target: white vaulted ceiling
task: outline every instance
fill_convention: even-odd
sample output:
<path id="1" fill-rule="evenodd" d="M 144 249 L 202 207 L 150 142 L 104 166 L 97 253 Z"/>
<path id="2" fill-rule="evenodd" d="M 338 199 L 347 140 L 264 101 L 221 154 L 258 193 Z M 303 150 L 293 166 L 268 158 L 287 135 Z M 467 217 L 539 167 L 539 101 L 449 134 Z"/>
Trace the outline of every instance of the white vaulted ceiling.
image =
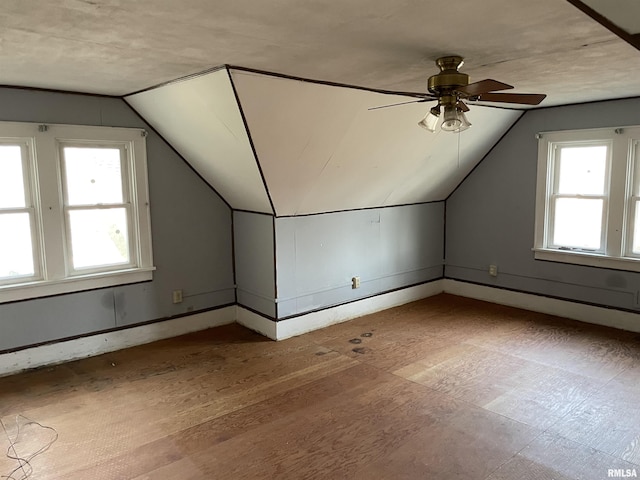
<path id="1" fill-rule="evenodd" d="M 268 213 L 273 213 L 235 96 L 228 71 L 223 69 L 183 81 L 173 83 L 127 97 L 127 101 L 150 123 L 233 208 Z"/>
<path id="2" fill-rule="evenodd" d="M 444 200 L 522 113 L 516 110 L 498 109 L 474 105 L 467 115 L 473 126 L 459 135 L 441 131 L 431 134 L 418 127 L 417 123 L 435 102 L 417 103 L 375 110 L 370 107 L 416 99 L 363 90 L 308 82 L 231 69 L 230 74 L 237 93 L 237 103 L 226 69 L 162 86 L 127 97 L 127 101 L 151 123 L 234 208 L 270 213 L 272 201 L 277 216 L 283 216 Z M 242 124 L 242 112 L 246 118 L 247 131 Z M 265 194 L 261 173 L 270 198 Z"/>
<path id="3" fill-rule="evenodd" d="M 266 181 L 278 215 L 292 215 L 443 200 L 522 113 L 517 111 L 474 106 L 468 116 L 474 127 L 459 135 L 441 131 L 431 134 L 418 127 L 417 123 L 435 102 L 411 104 L 369 111 L 369 107 L 411 100 L 407 97 L 385 95 L 373 92 L 318 84 L 232 70 L 232 75 Z"/>

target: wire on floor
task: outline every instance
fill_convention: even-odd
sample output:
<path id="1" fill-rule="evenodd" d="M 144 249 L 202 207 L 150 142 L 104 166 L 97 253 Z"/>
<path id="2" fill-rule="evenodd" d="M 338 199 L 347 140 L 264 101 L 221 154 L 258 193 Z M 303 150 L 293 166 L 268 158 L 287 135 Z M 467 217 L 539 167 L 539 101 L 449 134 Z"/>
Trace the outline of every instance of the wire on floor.
<path id="1" fill-rule="evenodd" d="M 0 422 L 9 441 L 9 447 L 7 448 L 6 457 L 10 459 L 18 461 L 18 466 L 11 471 L 6 475 L 1 475 L 0 479 L 15 480 L 27 480 L 33 473 L 32 461 L 39 455 L 47 451 L 58 438 L 58 434 L 55 428 L 43 425 L 22 415 L 16 415 L 15 419 L 16 427 L 16 431 L 15 438 L 12 440 L 6 429 L 4 424 L 0 418 Z M 19 455 L 15 447 L 20 441 L 21 430 L 30 425 L 35 425 L 43 429 L 53 432 L 52 439 L 46 443 L 40 448 L 34 452 L 24 457 Z M 21 426 L 19 419 L 25 420 Z"/>

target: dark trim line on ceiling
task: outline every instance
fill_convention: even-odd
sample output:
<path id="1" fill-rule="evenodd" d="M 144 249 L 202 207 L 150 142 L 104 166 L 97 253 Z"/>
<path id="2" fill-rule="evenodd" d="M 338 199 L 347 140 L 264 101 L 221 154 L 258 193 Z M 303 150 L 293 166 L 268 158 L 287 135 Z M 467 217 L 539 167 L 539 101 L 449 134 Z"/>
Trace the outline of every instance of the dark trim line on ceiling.
<path id="1" fill-rule="evenodd" d="M 340 303 L 295 314 L 275 319 L 276 323 L 281 321 L 288 320 L 304 316 L 309 314 L 331 309 L 337 307 L 373 298 L 390 293 L 410 288 L 435 282 L 443 279 L 445 277 L 437 277 L 432 279 L 424 281 L 383 291 L 367 296 L 357 298 Z"/>
<path id="2" fill-rule="evenodd" d="M 235 212 L 246 213 L 259 215 L 263 215 L 273 217 L 275 216 L 271 213 L 265 212 L 260 212 L 251 210 L 243 209 L 236 209 L 238 208 L 232 210 Z"/>
<path id="3" fill-rule="evenodd" d="M 389 90 L 366 87 L 337 82 L 313 79 L 286 74 L 282 73 L 274 72 L 235 65 L 226 65 L 229 71 L 234 70 L 285 79 L 299 81 L 309 83 L 360 90 L 383 94 L 405 96 L 422 99 L 425 98 L 426 93 L 414 92 L 406 92 Z"/>
<path id="4" fill-rule="evenodd" d="M 291 80 L 328 86 L 340 87 L 388 95 L 395 95 L 415 98 L 426 99 L 431 102 L 430 94 L 426 93 L 388 90 L 366 87 L 343 83 L 330 81 L 313 79 L 286 74 L 227 64 L 228 71 L 234 70 Z M 495 105 L 483 105 L 474 103 L 471 105 L 481 106 L 489 108 L 497 108 L 511 110 L 529 110 L 520 108 Z"/>
<path id="5" fill-rule="evenodd" d="M 323 215 L 359 211 L 393 208 L 411 206 L 424 205 L 444 202 L 446 200 L 437 200 L 422 202 L 418 202 L 394 205 L 390 205 L 378 206 L 355 208 L 349 209 L 328 211 L 324 212 L 306 213 L 303 214 L 285 215 L 276 216 L 276 218 L 290 218 L 305 217 Z"/>
<path id="6" fill-rule="evenodd" d="M 156 135 L 188 166 L 190 170 L 208 186 L 225 204 L 229 209 L 233 210 L 229 202 L 192 166 L 177 150 L 164 136 L 160 134 L 158 130 L 138 113 L 138 111 L 129 104 L 125 98 L 120 98 L 134 113 L 144 124 L 148 126 L 151 131 Z"/>
<path id="7" fill-rule="evenodd" d="M 482 158 L 465 176 L 451 192 L 444 201 L 447 202 L 451 197 L 458 189 L 467 179 L 485 160 L 501 142 L 512 130 L 520 121 L 525 115 L 528 112 L 525 110 L 511 125 L 497 141 L 496 141 L 491 148 Z"/>
<path id="8" fill-rule="evenodd" d="M 518 289 L 467 280 L 450 277 L 445 275 L 442 279 L 449 280 L 453 280 L 458 282 L 481 286 L 501 290 L 531 295 L 539 297 L 565 301 L 577 304 L 603 308 L 610 310 L 619 311 L 636 314 L 640 314 L 640 309 L 636 310 L 620 307 L 615 307 L 597 303 L 578 300 L 557 296 Z M 618 330 L 622 330 L 620 328 L 597 324 L 592 324 L 588 322 L 574 319 L 569 319 L 569 320 L 583 323 L 587 323 L 600 326 L 604 328 L 610 328 Z M 522 307 L 511 307 L 522 310 L 533 311 Z M 473 298 L 455 294 L 449 293 L 450 295 L 459 296 L 466 298 Z M 499 305 L 497 302 L 488 301 L 487 302 Z M 568 318 L 561 315 L 554 315 L 563 318 Z"/>
<path id="9" fill-rule="evenodd" d="M 53 340 L 2 350 L 0 350 L 0 355 L 13 353 L 31 348 L 34 348 L 46 345 L 50 345 L 103 334 L 115 332 L 129 329 L 181 318 L 197 314 L 218 310 L 237 305 L 234 303 L 228 303 L 222 305 L 184 313 L 133 324 L 119 326 L 112 328 L 80 334 Z M 44 367 L 35 367 L 39 369 Z"/>
<path id="10" fill-rule="evenodd" d="M 636 100 L 640 99 L 640 95 L 636 96 L 633 96 L 595 100 L 585 102 L 581 102 L 562 104 L 553 105 L 541 107 L 524 111 L 536 111 L 550 109 L 568 107 L 572 107 L 586 105 L 591 105 L 601 103 L 620 101 Z"/>
<path id="11" fill-rule="evenodd" d="M 234 82 L 228 67 L 225 67 L 227 72 L 228 77 L 243 123 L 255 161 L 259 171 L 262 182 L 274 216 L 276 215 L 276 211 L 271 194 L 269 190 L 267 182 L 253 141 L 248 123 Z"/>
<path id="12" fill-rule="evenodd" d="M 616 35 L 640 51 L 640 34 L 631 34 L 627 32 L 598 12 L 579 0 L 566 0 L 571 4 Z"/>
<path id="13" fill-rule="evenodd" d="M 126 94 L 122 95 L 123 98 L 129 96 L 131 96 L 146 92 L 162 87 L 181 82 L 202 76 L 227 68 L 226 64 L 218 65 L 202 71 L 190 74 L 170 80 L 162 82 L 158 84 L 151 86 Z"/>
<path id="14" fill-rule="evenodd" d="M 43 92 L 61 94 L 76 95 L 80 95 L 94 97 L 116 99 L 123 97 L 120 95 L 114 95 L 94 93 L 90 92 L 67 90 L 39 87 L 11 85 L 0 84 L 0 88 L 23 90 L 38 92 Z"/>

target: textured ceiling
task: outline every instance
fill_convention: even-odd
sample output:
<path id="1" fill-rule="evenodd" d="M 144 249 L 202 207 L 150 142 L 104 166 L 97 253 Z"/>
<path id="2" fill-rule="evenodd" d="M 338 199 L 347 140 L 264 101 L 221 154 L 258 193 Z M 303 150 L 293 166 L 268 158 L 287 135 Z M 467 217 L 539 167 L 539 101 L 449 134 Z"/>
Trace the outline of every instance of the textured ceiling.
<path id="1" fill-rule="evenodd" d="M 457 0 L 453 3 L 430 0 L 350 0 L 342 3 L 328 0 L 233 0 L 58 0 L 54 3 L 31 0 L 3 0 L 0 6 L 0 84 L 124 96 L 234 208 L 283 215 L 293 215 L 444 199 L 520 115 L 521 111 L 473 106 L 468 115 L 474 127 L 458 135 L 441 132 L 430 135 L 415 126 L 429 104 L 422 103 L 368 112 L 366 107 L 402 101 L 404 97 L 249 73 L 251 69 L 310 79 L 398 92 L 426 92 L 426 79 L 437 71 L 433 62 L 438 56 L 456 54 L 465 57 L 464 72 L 471 75 L 471 82 L 490 77 L 517 86 L 513 92 L 547 93 L 546 106 L 640 95 L 640 52 L 565 0 Z M 226 64 L 245 68 L 218 71 L 202 75 L 193 75 Z M 609 5 L 601 0 L 590 0 L 592 4 Z"/>
<path id="2" fill-rule="evenodd" d="M 516 85 L 518 91 L 548 93 L 547 105 L 640 95 L 640 53 L 564 0 L 458 0 L 454 3 L 428 0 L 351 0 L 347 2 L 283 0 L 237 0 L 230 2 L 203 0 L 58 0 L 54 3 L 31 0 L 3 0 L 0 9 L 0 84 L 28 86 L 108 94 L 123 95 L 225 63 L 309 78 L 384 89 L 424 92 L 426 78 L 435 72 L 434 59 L 443 54 L 459 54 L 466 58 L 465 70 L 474 80 L 490 77 Z M 610 72 L 625 72 L 620 75 L 606 75 Z"/>

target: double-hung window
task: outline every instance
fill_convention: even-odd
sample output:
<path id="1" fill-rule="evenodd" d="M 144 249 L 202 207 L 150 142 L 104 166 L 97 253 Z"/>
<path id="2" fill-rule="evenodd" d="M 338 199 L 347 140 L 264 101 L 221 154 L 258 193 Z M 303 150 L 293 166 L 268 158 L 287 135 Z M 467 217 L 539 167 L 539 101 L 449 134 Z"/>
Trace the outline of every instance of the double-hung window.
<path id="1" fill-rule="evenodd" d="M 0 122 L 0 302 L 17 300 L 150 280 L 153 270 L 146 163 L 146 133 L 140 129 Z"/>
<path id="2" fill-rule="evenodd" d="M 536 221 L 534 250 L 536 259 L 596 266 L 617 269 L 640 271 L 640 164 L 639 159 L 640 127 L 619 128 L 539 133 L 539 147 L 536 210 Z"/>

